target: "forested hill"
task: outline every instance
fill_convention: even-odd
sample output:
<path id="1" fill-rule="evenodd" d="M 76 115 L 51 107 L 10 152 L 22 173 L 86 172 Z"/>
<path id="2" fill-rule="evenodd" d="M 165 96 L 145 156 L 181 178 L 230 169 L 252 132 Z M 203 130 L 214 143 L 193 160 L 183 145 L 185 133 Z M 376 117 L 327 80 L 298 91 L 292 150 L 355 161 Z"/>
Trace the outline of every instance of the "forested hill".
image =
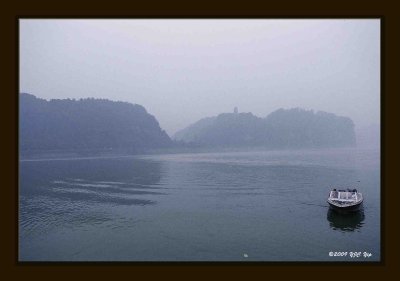
<path id="1" fill-rule="evenodd" d="M 298 148 L 354 146 L 356 143 L 354 126 L 353 122 L 350 118 L 338 116 L 334 114 L 320 111 L 318 112 L 296 108 L 287 110 L 281 109 L 273 112 L 264 118 L 257 117 L 250 113 L 224 113 L 214 117 L 205 118 L 176 133 L 173 138 L 178 141 L 200 145 L 209 146 L 252 146 L 257 145 L 272 148 Z"/>
<path id="2" fill-rule="evenodd" d="M 170 147 L 173 143 L 166 132 L 161 129 L 157 120 L 145 110 L 142 106 L 125 102 L 115 102 L 110 100 L 89 98 L 76 100 L 72 99 L 53 99 L 49 101 L 37 98 L 31 94 L 21 93 L 20 97 L 19 120 L 20 129 L 19 134 L 20 152 L 45 150 L 64 151 L 79 151 L 106 150 L 111 151 L 115 150 L 131 152 L 140 152 L 147 149 Z"/>

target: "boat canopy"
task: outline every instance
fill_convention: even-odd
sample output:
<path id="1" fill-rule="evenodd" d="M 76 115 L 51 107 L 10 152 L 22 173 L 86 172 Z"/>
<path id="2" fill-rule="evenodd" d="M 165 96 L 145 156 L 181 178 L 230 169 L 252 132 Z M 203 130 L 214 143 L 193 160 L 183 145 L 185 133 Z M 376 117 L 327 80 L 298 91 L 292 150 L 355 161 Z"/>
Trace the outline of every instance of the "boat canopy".
<path id="1" fill-rule="evenodd" d="M 361 199 L 361 193 L 360 195 L 357 191 L 349 190 L 351 189 L 345 190 L 335 190 L 334 188 L 334 190 L 330 192 L 330 196 L 328 196 L 332 199 L 343 201 L 355 201 Z"/>

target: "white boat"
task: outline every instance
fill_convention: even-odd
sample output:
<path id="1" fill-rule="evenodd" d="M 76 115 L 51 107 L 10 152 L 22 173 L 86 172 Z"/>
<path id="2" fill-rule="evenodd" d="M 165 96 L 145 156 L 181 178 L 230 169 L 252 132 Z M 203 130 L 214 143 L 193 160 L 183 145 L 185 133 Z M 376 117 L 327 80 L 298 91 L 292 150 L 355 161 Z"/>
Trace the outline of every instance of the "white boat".
<path id="1" fill-rule="evenodd" d="M 330 193 L 327 201 L 332 209 L 339 211 L 350 212 L 354 211 L 358 211 L 362 205 L 363 201 L 363 195 L 355 189 L 340 190 L 333 189 Z"/>

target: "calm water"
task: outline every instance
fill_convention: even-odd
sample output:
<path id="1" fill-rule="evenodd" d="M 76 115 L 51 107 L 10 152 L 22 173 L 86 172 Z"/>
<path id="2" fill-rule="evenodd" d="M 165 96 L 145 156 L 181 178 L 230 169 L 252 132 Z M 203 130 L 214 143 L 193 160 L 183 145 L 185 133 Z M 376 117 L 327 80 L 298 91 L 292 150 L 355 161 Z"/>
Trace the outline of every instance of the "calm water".
<path id="1" fill-rule="evenodd" d="M 59 160 L 20 161 L 19 259 L 25 261 L 35 260 L 52 261 L 292 261 L 376 261 L 380 259 L 380 156 L 378 150 L 344 149 L 327 150 L 239 152 L 159 155 L 129 157 Z M 365 195 L 364 211 L 348 216 L 338 215 L 330 211 L 326 201 L 331 186 L 346 187 L 356 187 Z M 358 251 L 372 253 L 371 258 L 329 257 L 329 251 Z"/>

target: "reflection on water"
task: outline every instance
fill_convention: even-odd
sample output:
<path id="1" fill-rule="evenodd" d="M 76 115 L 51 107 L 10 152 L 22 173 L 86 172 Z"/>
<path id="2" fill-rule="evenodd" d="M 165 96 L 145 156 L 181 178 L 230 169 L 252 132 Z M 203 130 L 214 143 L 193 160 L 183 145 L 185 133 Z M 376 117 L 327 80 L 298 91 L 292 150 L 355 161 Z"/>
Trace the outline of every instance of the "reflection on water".
<path id="1" fill-rule="evenodd" d="M 364 224 L 363 222 L 365 218 L 364 211 L 364 209 L 360 209 L 359 211 L 350 213 L 342 214 L 335 211 L 331 209 L 329 209 L 327 215 L 327 219 L 329 222 L 331 228 L 335 230 L 339 230 L 345 232 L 350 232 L 357 231 L 362 228 Z"/>
<path id="2" fill-rule="evenodd" d="M 155 205 L 159 196 L 167 195 L 165 186 L 159 185 L 162 175 L 162 164 L 150 161 L 142 161 L 138 162 L 131 159 L 123 158 L 119 159 L 62 161 L 51 161 L 21 162 L 20 177 L 20 208 L 19 212 L 20 234 L 24 238 L 60 228 L 84 227 L 109 224 L 108 227 L 114 228 L 119 225 L 128 226 L 137 219 L 129 215 L 118 213 L 116 207 L 127 207 Z"/>
<path id="3" fill-rule="evenodd" d="M 376 161 L 375 154 L 361 153 L 363 161 L 348 161 L 356 154 L 344 149 L 335 151 L 234 153 L 159 155 L 102 159 L 40 160 L 19 162 L 19 260 L 28 261 L 273 261 L 334 261 L 326 254 L 333 249 L 348 249 L 349 244 L 360 250 L 373 252 L 372 260 L 379 260 L 379 209 L 379 167 L 371 168 Z M 326 197 L 330 186 L 346 186 L 357 181 L 366 197 L 366 208 L 361 212 L 344 216 L 329 211 L 326 218 Z M 352 163 L 366 163 L 367 168 L 359 167 Z"/>

